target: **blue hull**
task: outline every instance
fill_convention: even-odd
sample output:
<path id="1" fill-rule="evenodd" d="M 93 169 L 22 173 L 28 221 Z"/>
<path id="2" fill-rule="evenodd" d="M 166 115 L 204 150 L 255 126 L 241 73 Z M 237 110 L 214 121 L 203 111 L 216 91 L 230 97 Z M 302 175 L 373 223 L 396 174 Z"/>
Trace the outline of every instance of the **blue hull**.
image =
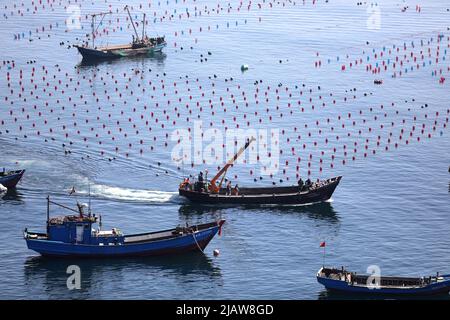
<path id="1" fill-rule="evenodd" d="M 18 170 L 11 174 L 9 174 L 6 176 L 0 176 L 0 184 L 1 184 L 7 188 L 10 189 L 15 188 L 18 183 L 21 179 L 25 171 L 26 170 Z"/>
<path id="2" fill-rule="evenodd" d="M 344 281 L 320 277 L 317 277 L 318 282 L 323 285 L 324 285 L 327 290 L 336 291 L 344 293 L 357 294 L 371 295 L 382 296 L 419 296 L 443 294 L 447 294 L 450 290 L 450 280 L 446 280 L 438 283 L 433 283 L 429 285 L 424 287 L 414 288 L 387 288 L 371 289 L 365 286 L 358 286 L 352 285 Z"/>
<path id="3" fill-rule="evenodd" d="M 204 249 L 216 234 L 218 231 L 218 225 L 195 233 L 195 239 L 193 234 L 186 234 L 181 236 L 173 237 L 169 239 L 158 240 L 147 242 L 116 245 L 96 245 L 74 244 L 57 241 L 26 239 L 28 248 L 37 252 L 44 256 L 59 257 L 101 258 L 141 256 L 154 256 L 170 254 L 180 254 L 192 251 L 199 251 Z"/>

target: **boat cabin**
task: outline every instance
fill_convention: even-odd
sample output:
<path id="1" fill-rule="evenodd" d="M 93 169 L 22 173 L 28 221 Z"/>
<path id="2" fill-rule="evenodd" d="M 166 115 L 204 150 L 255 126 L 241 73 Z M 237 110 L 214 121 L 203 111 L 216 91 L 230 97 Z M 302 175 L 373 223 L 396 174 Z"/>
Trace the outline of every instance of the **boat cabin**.
<path id="1" fill-rule="evenodd" d="M 114 228 L 111 230 L 103 231 L 93 228 L 93 224 L 97 223 L 97 216 L 84 216 L 68 215 L 70 216 L 56 217 L 52 218 L 48 221 L 47 228 L 47 236 L 48 240 L 74 244 L 97 245 L 115 245 L 124 243 L 124 237 L 120 230 Z"/>
<path id="2" fill-rule="evenodd" d="M 70 244 L 91 245 L 123 245 L 125 237 L 119 229 L 115 228 L 111 230 L 102 230 L 99 228 L 96 229 L 92 226 L 100 220 L 100 227 L 101 225 L 101 216 L 100 219 L 96 215 L 90 213 L 86 215 L 84 212 L 84 205 L 80 204 L 77 204 L 78 210 L 76 210 L 54 202 L 47 198 L 48 203 L 47 210 L 47 230 L 46 234 L 41 233 L 37 234 L 27 233 L 26 228 L 27 238 L 33 238 L 37 239 L 61 242 Z M 60 216 L 49 218 L 50 204 L 53 204 L 68 210 L 79 213 L 76 215 L 72 215 Z"/>

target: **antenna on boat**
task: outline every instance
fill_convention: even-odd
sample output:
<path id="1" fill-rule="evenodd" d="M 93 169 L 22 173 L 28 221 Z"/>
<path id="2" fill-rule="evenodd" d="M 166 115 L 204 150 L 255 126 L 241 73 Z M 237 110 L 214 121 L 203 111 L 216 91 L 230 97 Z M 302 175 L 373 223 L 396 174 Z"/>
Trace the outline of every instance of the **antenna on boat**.
<path id="1" fill-rule="evenodd" d="M 89 181 L 88 190 L 88 213 L 90 217 L 91 215 L 91 190 L 90 183 Z"/>

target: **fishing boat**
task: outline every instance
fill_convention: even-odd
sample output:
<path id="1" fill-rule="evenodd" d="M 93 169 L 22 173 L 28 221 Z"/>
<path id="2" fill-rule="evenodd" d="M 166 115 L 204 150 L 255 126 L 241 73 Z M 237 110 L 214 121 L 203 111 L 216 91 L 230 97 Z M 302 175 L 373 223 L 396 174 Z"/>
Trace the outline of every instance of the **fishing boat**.
<path id="1" fill-rule="evenodd" d="M 82 45 L 75 45 L 84 60 L 91 61 L 113 59 L 123 57 L 129 57 L 141 55 L 148 55 L 154 53 L 161 52 L 162 50 L 167 44 L 164 37 L 148 37 L 145 32 L 146 15 L 144 12 L 144 17 L 142 25 L 142 36 L 140 37 L 138 33 L 129 10 L 128 6 L 124 6 L 127 12 L 134 30 L 135 35 L 133 35 L 133 39 L 131 43 L 127 44 L 110 46 L 96 47 L 95 42 L 95 33 L 106 15 L 112 14 L 112 12 L 99 13 L 91 15 L 92 19 L 92 47 L 90 47 L 88 41 Z M 100 22 L 96 26 L 96 17 L 101 17 Z"/>
<path id="2" fill-rule="evenodd" d="M 90 206 L 88 214 L 84 214 L 85 205 L 77 203 L 77 210 L 52 201 L 47 197 L 47 220 L 45 233 L 30 232 L 25 228 L 24 235 L 28 248 L 37 252 L 44 256 L 74 258 L 104 258 L 146 256 L 154 256 L 172 254 L 181 254 L 194 251 L 203 251 L 212 239 L 220 231 L 225 219 L 203 224 L 179 226 L 173 229 L 147 233 L 124 235 L 119 229 L 101 230 L 101 217 L 91 213 Z M 51 204 L 77 213 L 73 215 L 58 216 L 50 218 L 50 208 Z M 92 226 L 98 222 L 100 227 L 96 229 Z"/>
<path id="3" fill-rule="evenodd" d="M 23 175 L 25 172 L 25 170 L 5 171 L 5 169 L 3 169 L 3 170 L 0 174 L 0 184 L 9 189 L 14 189 L 21 179 Z"/>
<path id="4" fill-rule="evenodd" d="M 439 273 L 433 276 L 419 277 L 405 277 L 383 276 L 377 278 L 370 275 L 361 275 L 348 271 L 343 268 L 328 268 L 322 267 L 317 274 L 317 280 L 320 284 L 324 285 L 327 290 L 345 293 L 374 295 L 381 296 L 387 296 L 391 295 L 398 296 L 404 296 L 446 294 L 450 293 L 450 275 L 439 275 Z"/>
<path id="5" fill-rule="evenodd" d="M 245 144 L 226 164 L 210 181 L 200 180 L 192 183 L 187 177 L 179 186 L 179 195 L 185 197 L 191 202 L 200 204 L 229 205 L 302 205 L 322 202 L 330 199 L 342 177 L 338 176 L 332 178 L 303 185 L 274 187 L 245 188 L 231 189 L 222 187 L 227 171 L 233 164 L 236 160 L 249 146 L 255 140 L 252 136 Z M 217 185 L 217 181 L 221 178 L 220 182 Z"/>

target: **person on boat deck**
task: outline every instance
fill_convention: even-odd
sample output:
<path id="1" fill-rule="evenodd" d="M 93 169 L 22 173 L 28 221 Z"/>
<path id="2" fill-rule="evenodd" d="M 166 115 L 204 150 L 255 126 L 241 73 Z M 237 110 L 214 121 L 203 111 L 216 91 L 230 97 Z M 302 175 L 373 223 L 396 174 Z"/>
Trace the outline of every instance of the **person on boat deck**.
<path id="1" fill-rule="evenodd" d="M 204 181 L 203 174 L 202 170 L 199 174 L 198 179 L 199 190 L 201 191 L 204 187 Z"/>
<path id="2" fill-rule="evenodd" d="M 227 196 L 231 195 L 232 190 L 232 186 L 231 181 L 228 181 L 226 187 L 226 194 Z"/>
<path id="3" fill-rule="evenodd" d="M 205 191 L 208 191 L 208 171 L 209 170 L 205 169 L 205 176 L 204 183 Z"/>
<path id="4" fill-rule="evenodd" d="M 189 177 L 188 177 L 184 179 L 184 183 L 183 183 L 185 191 L 186 190 L 188 190 L 190 186 L 190 182 Z"/>
<path id="5" fill-rule="evenodd" d="M 304 183 L 301 177 L 300 178 L 298 181 L 299 191 L 302 191 L 304 184 Z"/>
<path id="6" fill-rule="evenodd" d="M 239 196 L 239 188 L 238 184 L 236 184 L 233 190 L 233 194 L 237 196 L 238 194 Z"/>
<path id="7" fill-rule="evenodd" d="M 309 189 L 311 187 L 312 183 L 310 179 L 311 178 L 308 178 L 305 183 L 305 188 Z"/>

